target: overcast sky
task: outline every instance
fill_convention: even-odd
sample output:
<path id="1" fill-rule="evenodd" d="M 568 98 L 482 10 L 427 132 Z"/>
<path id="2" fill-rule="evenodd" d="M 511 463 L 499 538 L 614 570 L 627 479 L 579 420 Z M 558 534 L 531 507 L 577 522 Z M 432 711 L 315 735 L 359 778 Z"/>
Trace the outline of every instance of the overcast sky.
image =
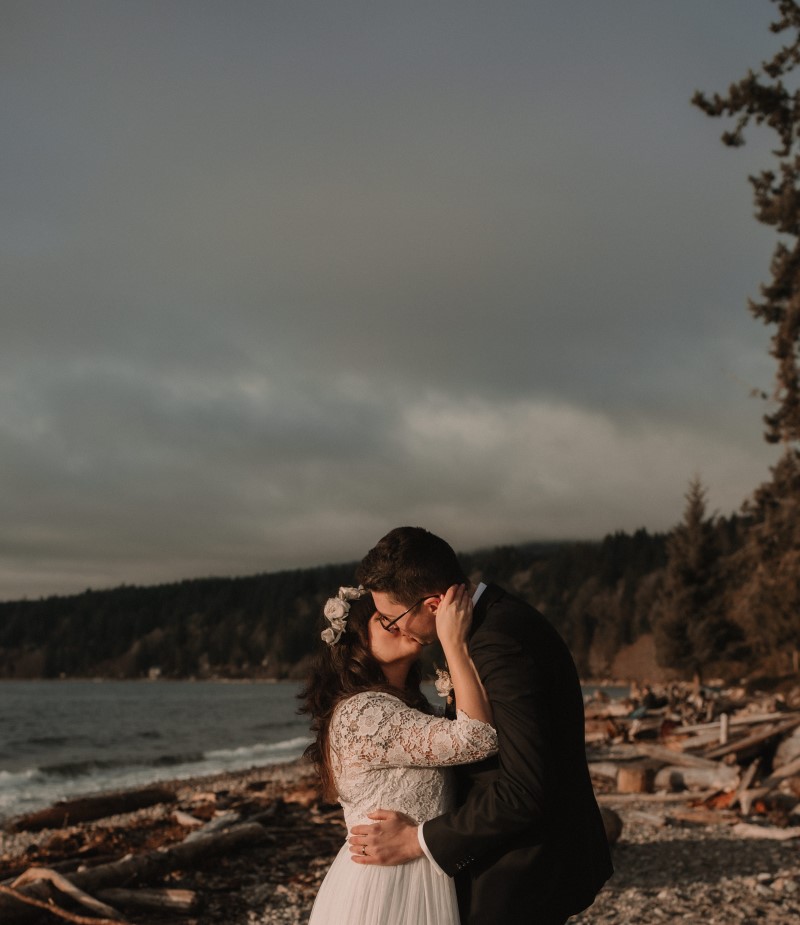
<path id="1" fill-rule="evenodd" d="M 667 529 L 680 518 L 687 481 L 697 473 L 708 486 L 711 508 L 730 514 L 768 473 L 776 454 L 762 440 L 764 404 L 749 396 L 752 387 L 772 388 L 767 330 L 748 315 L 746 301 L 766 278 L 774 238 L 754 220 L 748 174 L 772 164 L 767 137 L 732 152 L 718 140 L 724 126 L 689 105 L 693 90 L 722 91 L 779 46 L 767 28 L 775 13 L 768 0 L 576 0 L 345 2 L 203 0 L 0 0 L 0 312 L 0 599 L 213 575 L 247 574 L 358 558 L 391 526 L 425 525 L 464 550 L 531 539 L 598 538 L 614 530 Z"/>

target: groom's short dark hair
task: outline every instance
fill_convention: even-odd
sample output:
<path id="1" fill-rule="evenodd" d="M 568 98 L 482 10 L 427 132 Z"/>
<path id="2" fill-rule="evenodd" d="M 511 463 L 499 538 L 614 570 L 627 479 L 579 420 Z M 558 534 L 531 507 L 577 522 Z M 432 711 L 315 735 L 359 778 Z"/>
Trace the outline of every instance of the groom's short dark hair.
<path id="1" fill-rule="evenodd" d="M 409 605 L 429 594 L 443 593 L 453 584 L 467 583 L 467 579 L 452 547 L 443 539 L 420 527 L 398 527 L 389 532 L 365 556 L 356 572 L 357 581 L 369 590 L 391 594 L 399 603 Z"/>

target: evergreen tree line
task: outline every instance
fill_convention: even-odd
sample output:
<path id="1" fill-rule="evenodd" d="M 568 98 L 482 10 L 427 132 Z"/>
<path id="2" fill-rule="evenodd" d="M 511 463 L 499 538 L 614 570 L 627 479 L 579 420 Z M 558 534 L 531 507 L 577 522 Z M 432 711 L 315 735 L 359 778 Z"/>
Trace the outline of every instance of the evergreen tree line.
<path id="1" fill-rule="evenodd" d="M 767 665 L 783 632 L 782 620 L 740 619 L 750 611 L 736 597 L 753 593 L 740 568 L 754 524 L 743 517 L 720 518 L 706 517 L 703 487 L 696 481 L 689 489 L 685 519 L 669 535 L 618 532 L 599 542 L 509 545 L 461 556 L 472 578 L 497 581 L 542 610 L 565 637 L 584 677 L 609 673 L 616 653 L 645 634 L 655 632 L 660 662 L 683 674 L 750 670 Z M 302 677 L 323 627 L 320 608 L 341 584 L 352 584 L 355 562 L 241 578 L 198 579 L 151 587 L 128 586 L 64 597 L 0 603 L 0 677 L 146 677 L 155 673 L 163 677 Z"/>
<path id="2" fill-rule="evenodd" d="M 343 584 L 352 584 L 356 563 L 235 578 L 198 579 L 151 587 L 128 586 L 61 597 L 0 603 L 0 677 L 147 677 L 153 670 L 164 677 L 281 677 L 302 675 L 306 661 L 319 643 L 323 602 Z M 619 533 L 599 543 L 509 545 L 461 556 L 467 571 L 476 578 L 498 581 L 545 610 L 573 645 L 584 668 L 589 665 L 589 648 L 601 638 L 604 652 L 611 658 L 617 648 L 650 626 L 637 612 L 637 590 L 651 571 L 663 568 L 665 539 L 642 530 L 631 536 Z"/>

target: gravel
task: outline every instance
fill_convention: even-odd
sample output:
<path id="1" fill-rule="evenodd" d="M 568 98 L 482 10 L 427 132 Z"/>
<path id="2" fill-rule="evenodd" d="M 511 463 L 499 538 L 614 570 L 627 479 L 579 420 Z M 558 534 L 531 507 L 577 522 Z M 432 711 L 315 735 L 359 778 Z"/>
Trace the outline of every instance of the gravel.
<path id="1" fill-rule="evenodd" d="M 662 814 L 647 803 L 611 802 L 611 806 L 623 819 L 623 834 L 614 849 L 615 873 L 590 909 L 570 921 L 576 925 L 652 925 L 656 923 L 695 923 L 705 925 L 740 923 L 766 925 L 797 925 L 800 921 L 800 845 L 797 840 L 783 841 L 737 837 L 730 824 L 698 825 L 669 823 L 669 810 Z"/>
<path id="2" fill-rule="evenodd" d="M 622 817 L 623 832 L 613 851 L 616 872 L 590 909 L 571 920 L 572 925 L 659 925 L 664 922 L 697 925 L 798 925 L 800 921 L 800 839 L 781 841 L 738 837 L 733 831 L 731 814 L 720 812 L 718 823 L 698 825 L 682 821 L 674 805 L 602 796 L 602 800 Z M 242 794 L 258 794 L 267 802 L 283 795 L 289 800 L 276 822 L 278 843 L 259 845 L 178 875 L 168 885 L 195 889 L 203 896 L 203 911 L 181 920 L 187 925 L 299 925 L 307 921 L 315 894 L 345 835 L 339 812 L 314 805 L 307 769 L 300 764 L 214 778 L 177 782 L 175 786 L 182 808 L 191 808 L 202 791 L 216 792 L 218 807 Z M 97 837 L 107 830 L 125 835 L 173 813 L 175 806 L 151 808 L 68 830 L 0 835 L 0 857 L 23 856 L 57 836 Z M 163 919 L 131 915 L 130 922 L 158 925 Z"/>
<path id="3" fill-rule="evenodd" d="M 623 834 L 613 850 L 615 873 L 590 909 L 570 920 L 571 925 L 657 925 L 671 923 L 694 925 L 796 925 L 800 922 L 800 842 L 737 837 L 727 822 L 709 825 L 694 825 L 670 820 L 669 811 L 654 810 L 651 802 L 606 801 L 623 819 Z M 304 883 L 278 884 L 266 890 L 261 909 L 251 907 L 245 920 L 248 925 L 298 925 L 307 921 L 313 898 L 328 865 L 320 857 Z"/>

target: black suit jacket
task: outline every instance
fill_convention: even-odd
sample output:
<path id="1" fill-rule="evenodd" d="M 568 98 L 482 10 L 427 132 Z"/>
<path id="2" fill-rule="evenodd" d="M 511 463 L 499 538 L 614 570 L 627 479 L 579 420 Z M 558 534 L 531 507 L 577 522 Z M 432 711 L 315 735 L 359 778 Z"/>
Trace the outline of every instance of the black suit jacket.
<path id="1" fill-rule="evenodd" d="M 462 925 L 529 924 L 556 925 L 590 905 L 613 871 L 605 832 L 589 776 L 585 753 L 583 700 L 575 665 L 563 640 L 539 612 L 492 584 L 485 589 L 475 607 L 469 650 L 488 694 L 499 739 L 498 756 L 459 769 L 459 807 L 424 824 L 423 833 L 427 847 L 444 872 L 456 877 Z"/>

